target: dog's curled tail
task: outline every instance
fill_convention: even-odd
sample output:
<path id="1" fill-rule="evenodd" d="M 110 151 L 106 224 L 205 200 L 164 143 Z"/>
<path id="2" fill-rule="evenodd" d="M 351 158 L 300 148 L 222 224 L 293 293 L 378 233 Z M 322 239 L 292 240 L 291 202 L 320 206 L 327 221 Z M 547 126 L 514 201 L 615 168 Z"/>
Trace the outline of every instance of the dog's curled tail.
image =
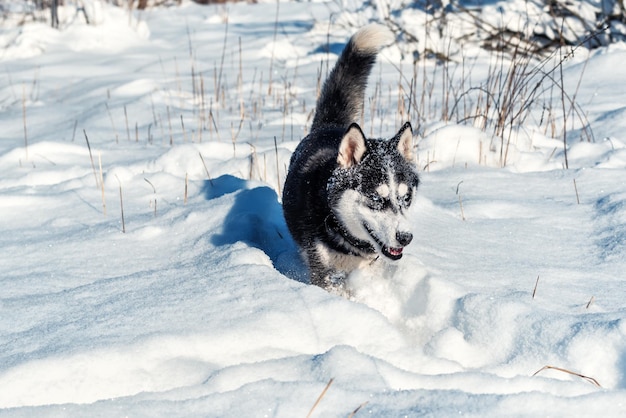
<path id="1" fill-rule="evenodd" d="M 312 130 L 327 127 L 339 127 L 344 128 L 358 119 L 362 109 L 367 80 L 376 59 L 377 54 L 383 47 L 392 43 L 395 37 L 388 27 L 379 24 L 369 24 L 358 31 L 351 37 L 325 83 L 317 103 L 316 113 L 313 121 Z"/>

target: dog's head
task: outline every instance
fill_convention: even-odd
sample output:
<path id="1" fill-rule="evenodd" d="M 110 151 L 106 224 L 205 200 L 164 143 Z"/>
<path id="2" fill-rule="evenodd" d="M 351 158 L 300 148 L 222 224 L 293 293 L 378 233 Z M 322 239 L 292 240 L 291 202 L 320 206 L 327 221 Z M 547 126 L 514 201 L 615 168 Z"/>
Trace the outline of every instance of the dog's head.
<path id="1" fill-rule="evenodd" d="M 413 237 L 406 216 L 419 182 L 416 168 L 413 162 L 412 145 L 413 135 L 411 125 L 407 122 L 394 137 L 388 140 L 366 138 L 359 126 L 355 122 L 346 130 L 340 145 L 336 168 L 328 183 L 328 192 L 329 204 L 334 216 L 349 235 L 370 244 L 377 252 L 392 260 L 399 260 L 402 256 L 403 248 L 410 243 Z"/>

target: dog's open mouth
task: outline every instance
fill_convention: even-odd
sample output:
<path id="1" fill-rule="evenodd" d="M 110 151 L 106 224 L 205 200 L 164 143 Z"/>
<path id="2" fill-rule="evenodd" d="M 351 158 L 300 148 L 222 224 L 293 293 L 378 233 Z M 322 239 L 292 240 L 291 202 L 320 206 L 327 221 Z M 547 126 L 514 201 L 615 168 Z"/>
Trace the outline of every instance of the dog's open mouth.
<path id="1" fill-rule="evenodd" d="M 382 251 L 385 256 L 394 260 L 399 260 L 402 256 L 403 248 L 395 248 L 382 246 Z"/>
<path id="2" fill-rule="evenodd" d="M 392 260 L 398 260 L 402 257 L 403 253 L 403 247 L 396 248 L 392 247 L 389 247 L 382 242 L 376 235 L 372 229 L 368 225 L 364 223 L 363 225 L 369 234 L 371 236 L 381 249 L 382 254 L 388 258 Z"/>

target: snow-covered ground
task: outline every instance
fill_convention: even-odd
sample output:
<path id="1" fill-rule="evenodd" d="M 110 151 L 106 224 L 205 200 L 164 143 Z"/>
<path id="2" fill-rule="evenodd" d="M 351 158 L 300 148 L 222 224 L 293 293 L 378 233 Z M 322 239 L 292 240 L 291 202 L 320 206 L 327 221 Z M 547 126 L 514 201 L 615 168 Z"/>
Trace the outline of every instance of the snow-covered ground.
<path id="1" fill-rule="evenodd" d="M 86 3 L 94 25 L 86 25 L 71 4 L 63 9 L 60 32 L 40 23 L 0 28 L 0 331 L 0 416 L 126 416 L 305 417 L 332 378 L 312 417 L 362 416 L 624 416 L 626 410 L 626 100 L 624 96 L 626 45 L 618 44 L 591 52 L 581 50 L 564 64 L 564 81 L 593 129 L 593 142 L 581 141 L 580 125 L 568 132 L 567 170 L 562 140 L 532 121 L 512 131 L 506 167 L 501 168 L 500 139 L 471 126 L 440 122 L 433 99 L 415 141 L 422 182 L 411 216 L 415 238 L 393 272 L 356 274 L 350 278 L 351 298 L 337 296 L 310 285 L 283 220 L 279 196 L 290 155 L 309 125 L 319 78 L 336 57 L 324 51 L 328 41 L 337 53 L 350 32 L 338 29 L 327 37 L 328 23 L 338 3 L 243 4 L 205 7 L 186 2 L 180 7 L 152 9 L 134 14 L 96 1 Z M 398 129 L 398 71 L 413 72 L 396 47 L 385 48 L 373 74 L 368 103 L 376 102 L 374 122 L 366 117 L 365 132 L 388 137 Z M 475 61 L 471 79 L 477 84 L 488 71 L 487 59 Z M 598 383 L 553 368 L 540 371 L 546 365 L 592 377 Z"/>

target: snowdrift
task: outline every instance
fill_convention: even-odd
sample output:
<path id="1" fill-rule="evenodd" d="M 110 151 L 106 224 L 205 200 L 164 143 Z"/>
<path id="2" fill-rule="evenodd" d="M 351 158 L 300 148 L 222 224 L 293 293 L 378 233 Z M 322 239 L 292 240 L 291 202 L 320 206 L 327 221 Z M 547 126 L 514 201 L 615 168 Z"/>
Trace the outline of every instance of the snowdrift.
<path id="1" fill-rule="evenodd" d="M 334 6 L 322 3 L 280 3 L 278 31 L 275 26 L 276 4 L 242 4 L 208 7 L 185 3 L 181 7 L 152 9 L 130 17 L 121 10 L 101 3 L 99 24 L 89 26 L 78 20 L 59 32 L 37 23 L 2 30 L 0 59 L 6 75 L 0 83 L 2 138 L 0 145 L 0 248 L 0 416 L 306 416 L 331 381 L 311 416 L 450 416 L 623 415 L 626 408 L 626 235 L 625 148 L 623 45 L 618 43 L 564 67 L 565 82 L 574 87 L 585 70 L 577 93 L 596 137 L 593 143 L 571 136 L 567 145 L 569 169 L 564 169 L 564 142 L 531 125 L 517 127 L 511 138 L 506 167 L 499 165 L 503 141 L 474 126 L 428 120 L 415 142 L 422 183 L 412 215 L 415 239 L 398 265 L 382 265 L 349 277 L 350 298 L 339 297 L 307 284 L 306 272 L 282 218 L 280 194 L 289 157 L 310 122 L 318 76 L 336 56 L 323 50 L 327 41 L 315 22 L 327 20 Z M 396 130 L 397 88 L 400 55 L 391 47 L 378 63 L 370 97 L 384 97 L 363 124 L 368 133 L 382 136 Z M 328 41 L 339 46 L 347 37 L 337 32 Z"/>

